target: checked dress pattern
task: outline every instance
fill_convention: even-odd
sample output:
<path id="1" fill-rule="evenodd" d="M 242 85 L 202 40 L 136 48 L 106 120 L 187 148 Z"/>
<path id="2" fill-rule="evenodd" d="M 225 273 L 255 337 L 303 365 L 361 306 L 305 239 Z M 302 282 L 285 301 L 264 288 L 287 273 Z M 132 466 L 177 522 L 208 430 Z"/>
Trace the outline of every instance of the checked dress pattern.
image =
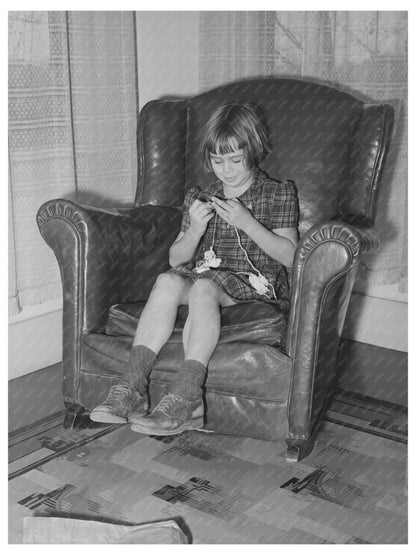
<path id="1" fill-rule="evenodd" d="M 170 272 L 189 277 L 194 280 L 202 278 L 212 280 L 227 294 L 237 302 L 257 300 L 276 302 L 271 294 L 260 294 L 250 284 L 248 274 L 254 272 L 239 245 L 237 231 L 218 216 L 214 216 L 209 222 L 205 233 L 201 240 L 193 260 L 186 264 L 173 267 Z M 298 226 L 299 208 L 295 185 L 289 180 L 282 182 L 270 178 L 263 171 L 256 169 L 253 184 L 238 198 L 251 212 L 257 220 L 270 230 Z M 262 250 L 242 230 L 238 230 L 241 242 L 255 268 L 261 272 L 273 286 L 278 301 L 289 301 L 290 270 L 269 256 Z M 203 260 L 205 251 L 209 250 L 211 245 L 221 262 L 218 267 L 198 274 L 193 271 L 198 261 Z M 184 202 L 181 231 L 185 232 L 190 225 L 189 208 L 201 191 L 195 187 L 187 192 Z M 206 189 L 209 193 L 223 195 L 223 187 L 221 182 L 217 181 Z"/>

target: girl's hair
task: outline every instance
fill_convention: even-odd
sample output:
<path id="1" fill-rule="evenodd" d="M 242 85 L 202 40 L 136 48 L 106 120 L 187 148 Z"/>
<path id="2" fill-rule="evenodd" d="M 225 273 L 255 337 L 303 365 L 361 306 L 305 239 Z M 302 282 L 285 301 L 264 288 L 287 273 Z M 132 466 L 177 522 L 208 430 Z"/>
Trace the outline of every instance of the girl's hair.
<path id="1" fill-rule="evenodd" d="M 203 166 L 206 171 L 212 171 L 210 154 L 227 154 L 242 149 L 244 153 L 244 160 L 248 170 L 253 168 L 272 150 L 268 135 L 268 131 L 260 107 L 250 103 L 231 102 L 220 106 L 212 115 L 208 122 L 202 149 Z"/>

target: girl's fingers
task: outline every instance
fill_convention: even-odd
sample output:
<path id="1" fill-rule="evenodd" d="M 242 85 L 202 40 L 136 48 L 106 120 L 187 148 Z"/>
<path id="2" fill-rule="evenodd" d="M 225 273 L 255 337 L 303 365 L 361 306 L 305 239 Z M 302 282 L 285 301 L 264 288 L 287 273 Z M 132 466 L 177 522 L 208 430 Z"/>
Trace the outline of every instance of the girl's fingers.
<path id="1" fill-rule="evenodd" d="M 207 223 L 211 220 L 214 215 L 213 213 L 209 213 L 211 214 L 207 214 L 201 218 L 201 223 Z"/>
<path id="2" fill-rule="evenodd" d="M 227 204 L 226 202 L 219 199 L 215 197 L 213 197 L 212 202 L 215 206 L 221 208 L 226 209 L 224 208 L 228 205 Z"/>
<path id="3" fill-rule="evenodd" d="M 218 204 L 215 204 L 214 208 L 217 213 L 220 214 L 227 214 L 228 212 L 227 208 L 226 206 L 222 206 Z"/>
<path id="4" fill-rule="evenodd" d="M 210 210 L 205 210 L 200 212 L 199 215 L 202 218 L 204 218 L 208 216 L 211 217 L 215 214 L 215 211 L 212 209 L 208 209 Z"/>
<path id="5" fill-rule="evenodd" d="M 200 216 L 211 213 L 213 209 L 212 208 L 211 206 L 207 206 L 207 203 L 200 203 L 200 204 L 190 208 L 190 214 L 195 215 L 200 215 Z"/>

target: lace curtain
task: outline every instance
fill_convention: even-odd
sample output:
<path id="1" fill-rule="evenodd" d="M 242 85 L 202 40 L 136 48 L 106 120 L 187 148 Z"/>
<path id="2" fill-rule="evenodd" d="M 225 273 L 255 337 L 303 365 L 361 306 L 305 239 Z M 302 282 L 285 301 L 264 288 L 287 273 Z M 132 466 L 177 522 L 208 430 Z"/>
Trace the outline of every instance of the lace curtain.
<path id="1" fill-rule="evenodd" d="M 65 197 L 96 205 L 131 203 L 135 193 L 137 178 L 136 128 L 137 114 L 137 89 L 134 12 L 19 12 L 9 12 L 9 314 L 16 314 L 22 307 L 61 298 L 61 283 L 57 262 L 52 252 L 42 239 L 36 225 L 36 213 L 42 203 L 52 198 Z"/>
<path id="2" fill-rule="evenodd" d="M 378 207 L 376 226 L 382 243 L 378 253 L 364 256 L 354 289 L 370 294 L 374 286 L 399 283 L 400 292 L 407 292 L 407 12 L 200 12 L 200 84 L 202 91 L 240 78 L 270 76 L 303 76 L 328 81 L 347 90 L 370 97 L 376 101 L 387 101 L 395 106 L 395 130 L 386 165 Z"/>

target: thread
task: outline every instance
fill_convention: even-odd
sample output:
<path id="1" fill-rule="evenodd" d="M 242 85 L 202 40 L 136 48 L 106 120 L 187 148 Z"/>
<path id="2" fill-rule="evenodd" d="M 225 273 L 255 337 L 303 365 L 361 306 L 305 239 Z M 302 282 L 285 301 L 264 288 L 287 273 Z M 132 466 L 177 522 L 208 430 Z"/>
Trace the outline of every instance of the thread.
<path id="1" fill-rule="evenodd" d="M 211 268 L 217 268 L 221 263 L 222 259 L 217 257 L 213 247 L 214 247 L 216 230 L 217 220 L 217 213 L 215 213 L 214 220 L 214 226 L 212 242 L 209 250 L 204 252 L 204 259 L 197 262 L 196 266 L 193 271 L 196 273 L 201 273 L 210 269 Z"/>
<path id="2" fill-rule="evenodd" d="M 276 294 L 273 287 L 269 282 L 267 278 L 256 268 L 250 259 L 246 250 L 243 246 L 241 242 L 241 238 L 237 228 L 233 227 L 237 236 L 238 242 L 240 248 L 243 252 L 247 261 L 255 272 L 257 272 L 257 276 L 250 273 L 248 273 L 250 283 L 256 291 L 270 299 L 269 295 L 265 292 L 270 288 L 276 301 L 277 299 Z M 242 271 L 238 273 L 243 274 Z"/>
<path id="3" fill-rule="evenodd" d="M 240 235 L 237 228 L 234 225 L 234 230 L 237 236 L 238 244 L 251 268 L 258 274 L 239 272 L 237 273 L 241 275 L 249 275 L 249 281 L 253 288 L 260 294 L 265 295 L 268 299 L 272 298 L 266 293 L 271 291 L 275 300 L 277 300 L 277 297 L 274 288 L 267 279 L 254 265 L 250 259 L 246 250 L 242 244 Z M 208 251 L 205 251 L 204 256 L 204 260 L 198 261 L 194 270 L 197 273 L 201 273 L 211 268 L 217 268 L 220 264 L 222 259 L 217 257 L 214 250 L 215 238 L 218 214 L 215 212 L 214 221 L 214 225 L 212 241 L 211 245 Z"/>

